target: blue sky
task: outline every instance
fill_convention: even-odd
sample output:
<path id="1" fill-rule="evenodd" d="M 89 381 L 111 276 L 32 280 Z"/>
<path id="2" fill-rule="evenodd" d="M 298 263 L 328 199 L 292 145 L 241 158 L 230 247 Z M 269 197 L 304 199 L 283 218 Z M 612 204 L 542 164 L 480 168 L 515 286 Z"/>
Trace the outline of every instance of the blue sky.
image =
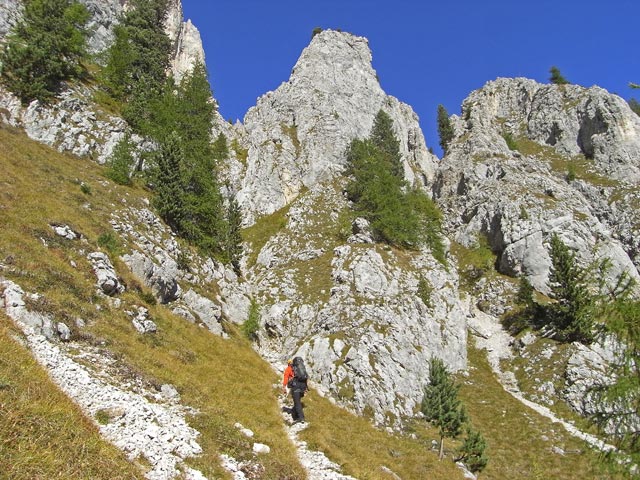
<path id="1" fill-rule="evenodd" d="M 241 119 L 258 97 L 287 80 L 300 54 L 310 41 L 314 27 L 340 29 L 368 38 L 373 57 L 373 64 L 385 92 L 412 106 L 420 118 L 427 144 L 439 153 L 436 120 L 437 104 L 443 104 L 451 114 L 459 113 L 461 104 L 471 91 L 498 77 L 527 77 L 544 83 L 548 82 L 550 67 L 555 64 L 569 81 L 586 87 L 598 85 L 627 99 L 634 97 L 640 100 L 640 90 L 630 90 L 628 82 L 640 83 L 640 0 L 557 0 L 553 1 L 497 0 L 325 0 L 182 0 L 185 16 L 197 26 L 202 36 L 211 85 L 224 119 Z"/>

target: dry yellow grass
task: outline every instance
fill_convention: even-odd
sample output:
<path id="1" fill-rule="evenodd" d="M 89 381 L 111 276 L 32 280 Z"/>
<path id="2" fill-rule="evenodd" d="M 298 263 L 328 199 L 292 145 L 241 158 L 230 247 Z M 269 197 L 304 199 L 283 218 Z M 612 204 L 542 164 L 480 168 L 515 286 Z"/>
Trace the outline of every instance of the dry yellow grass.
<path id="1" fill-rule="evenodd" d="M 89 325 L 75 334 L 82 342 L 104 341 L 104 347 L 117 354 L 123 366 L 153 384 L 170 383 L 177 387 L 184 402 L 201 412 L 189 420 L 201 433 L 199 441 L 205 453 L 189 463 L 211 478 L 230 478 L 219 464 L 219 453 L 228 453 L 240 459 L 253 459 L 250 442 L 232 426 L 237 421 L 256 432 L 255 440 L 271 446 L 271 455 L 259 457 L 265 468 L 263 479 L 298 480 L 307 477 L 284 430 L 274 385 L 280 379 L 238 334 L 226 341 L 173 315 L 161 305 L 147 305 L 160 330 L 156 335 L 142 336 L 135 331 L 126 315 L 95 295 L 94 278 L 85 254 L 98 247 L 98 236 L 110 231 L 109 213 L 126 199 L 127 205 L 143 206 L 142 198 L 148 194 L 142 188 L 117 186 L 103 178 L 101 166 L 57 152 L 29 140 L 20 132 L 0 125 L 0 219 L 3 228 L 0 237 L 0 273 L 21 285 L 25 290 L 42 294 L 44 299 L 33 306 L 66 321 L 81 316 Z M 2 316 L 0 334 L 0 477 L 8 472 L 11 479 L 54 478 L 120 478 L 138 478 L 140 472 L 119 453 L 100 439 L 95 426 L 50 383 L 25 350 L 7 336 L 9 321 Z M 558 427 L 540 419 L 508 395 L 494 380 L 480 353 L 469 351 L 473 369 L 461 392 L 476 426 L 488 440 L 490 461 L 483 478 L 610 478 L 594 467 L 596 457 L 591 453 L 558 456 L 549 452 L 550 443 L 540 440 L 544 434 L 565 450 L 586 450 L 584 445 L 569 439 Z M 347 473 L 362 479 L 390 479 L 379 467 L 385 466 L 405 480 L 462 478 L 461 473 L 449 459 L 439 463 L 429 444 L 438 433 L 423 426 L 415 427 L 416 439 L 390 434 L 372 427 L 365 418 L 355 417 L 313 393 L 304 398 L 309 426 L 301 435 L 311 448 L 321 449 Z M 54 222 L 68 224 L 86 237 L 86 243 L 69 242 L 53 234 L 49 224 Z M 131 287 L 122 297 L 125 306 L 144 304 L 144 298 Z M 129 288 L 138 283 L 117 259 L 112 259 Z M 261 244 L 260 229 L 251 232 L 254 244 Z M 81 181 L 90 187 L 81 190 Z"/>
<path id="2" fill-rule="evenodd" d="M 68 399 L 49 378 L 47 374 L 34 360 L 27 349 L 10 336 L 17 333 L 12 327 L 10 321 L 4 314 L 0 314 L 0 478 L 16 480 L 32 480 L 57 478 L 121 480 L 144 479 L 142 470 L 127 460 L 124 454 L 102 439 L 96 426 L 84 417 L 78 406 Z"/>
<path id="3" fill-rule="evenodd" d="M 488 480 L 509 478 L 528 479 L 567 479 L 606 479 L 625 478 L 608 471 L 598 454 L 585 443 L 573 437 L 559 424 L 553 423 L 522 404 L 504 390 L 495 378 L 483 353 L 470 345 L 469 350 L 470 377 L 463 379 L 460 394 L 468 410 L 475 428 L 483 434 L 488 445 L 489 462 L 481 477 Z M 553 446 L 568 452 L 563 455 L 553 452 Z"/>
<path id="4" fill-rule="evenodd" d="M 334 405 L 326 399 L 312 392 L 304 398 L 305 416 L 309 423 L 309 427 L 302 432 L 302 438 L 308 442 L 310 448 L 322 450 L 334 461 L 342 466 L 344 472 L 362 480 L 390 480 L 394 478 L 381 467 L 387 468 L 403 479 L 460 479 L 464 476 L 449 458 L 441 462 L 437 458 L 437 452 L 431 451 L 431 438 L 437 438 L 437 432 L 421 424 L 415 433 L 417 438 L 413 439 L 406 435 L 395 435 L 373 427 L 368 419 L 356 416 Z"/>

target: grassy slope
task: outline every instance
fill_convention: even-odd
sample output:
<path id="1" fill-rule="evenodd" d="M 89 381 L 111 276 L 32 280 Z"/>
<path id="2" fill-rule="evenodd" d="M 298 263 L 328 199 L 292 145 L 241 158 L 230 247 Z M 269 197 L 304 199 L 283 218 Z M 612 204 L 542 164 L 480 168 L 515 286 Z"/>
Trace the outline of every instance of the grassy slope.
<path id="1" fill-rule="evenodd" d="M 127 372 L 144 377 L 152 384 L 173 383 L 181 393 L 185 403 L 202 412 L 191 423 L 203 433 L 199 441 L 205 450 L 204 454 L 192 462 L 212 478 L 228 478 L 219 466 L 218 453 L 227 452 L 240 459 L 252 457 L 251 445 L 232 425 L 239 421 L 256 432 L 255 440 L 271 445 L 272 453 L 263 460 L 267 474 L 275 478 L 304 478 L 303 470 L 283 429 L 277 399 L 271 386 L 278 378 L 244 340 L 225 341 L 171 314 L 164 307 L 147 305 L 160 330 L 157 335 L 144 337 L 136 333 L 123 310 L 144 303 L 134 287 L 138 283 L 117 259 L 111 257 L 129 289 L 122 297 L 124 308 L 114 309 L 103 299 L 95 295 L 95 279 L 85 254 L 98 249 L 97 238 L 110 230 L 109 213 L 126 199 L 128 205 L 142 206 L 143 189 L 117 187 L 102 177 L 100 167 L 84 160 L 61 154 L 28 139 L 21 133 L 0 125 L 0 167 L 3 173 L 0 183 L 0 212 L 4 230 L 0 238 L 0 262 L 7 266 L 1 273 L 28 291 L 42 293 L 43 299 L 29 306 L 53 315 L 73 328 L 75 318 L 80 317 L 88 323 L 86 329 L 73 331 L 77 339 L 106 347 L 117 354 Z M 54 222 L 67 224 L 86 237 L 86 241 L 68 241 L 56 236 L 48 225 Z M 35 448 L 42 455 L 41 477 L 57 476 L 58 463 L 46 462 L 46 451 Z M 100 468 L 101 459 L 95 455 L 95 467 L 89 466 L 87 471 Z M 11 358 L 4 343 L 0 358 Z M 80 181 L 89 186 L 90 195 L 82 191 Z M 69 436 L 65 431 L 60 431 L 60 444 Z M 58 392 L 54 386 L 48 385 L 50 392 Z M 28 428 L 21 435 L 30 436 Z M 38 478 L 35 473 L 24 478 Z"/>
<path id="2" fill-rule="evenodd" d="M 17 333 L 12 327 L 10 320 L 4 315 L 0 313 L 0 477 L 16 480 L 31 480 L 55 478 L 122 480 L 144 478 L 140 470 L 126 459 L 123 453 L 103 440 L 94 424 L 82 415 L 80 409 L 52 384 L 46 373 L 34 360 L 27 349 L 10 336 Z"/>
<path id="3" fill-rule="evenodd" d="M 0 125 L 0 218 L 4 227 L 0 236 L 0 262 L 6 266 L 0 272 L 29 291 L 43 294 L 45 299 L 30 307 L 46 311 L 72 326 L 77 316 L 88 322 L 87 328 L 74 332 L 78 341 L 103 346 L 115 353 L 129 372 L 146 379 L 150 384 L 173 383 L 179 390 L 185 403 L 202 412 L 190 421 L 201 433 L 202 456 L 189 462 L 211 478 L 229 478 L 219 466 L 218 454 L 225 451 L 239 459 L 252 459 L 251 443 L 232 426 L 239 421 L 256 433 L 255 441 L 271 445 L 272 453 L 260 458 L 265 467 L 264 479 L 299 479 L 306 478 L 284 431 L 277 401 L 277 375 L 238 335 L 225 341 L 169 313 L 163 306 L 147 305 L 160 333 L 148 337 L 137 334 L 125 314 L 95 295 L 94 278 L 85 254 L 97 249 L 97 238 L 109 231 L 109 213 L 123 204 L 142 206 L 143 189 L 118 187 L 101 177 L 101 168 L 87 161 L 63 155 L 27 139 L 23 134 Z M 0 439 L 0 462 L 11 462 L 10 478 L 101 478 L 99 472 L 122 472 L 125 478 L 136 478 L 137 468 L 98 437 L 96 427 L 50 383 L 24 349 L 6 335 L 11 323 L 1 316 L 0 341 Z M 470 359 L 474 368 L 461 391 L 474 421 L 489 443 L 490 462 L 484 478 L 604 478 L 591 465 L 593 454 L 554 456 L 549 450 L 550 444 L 539 441 L 543 431 L 565 450 L 584 449 L 584 445 L 567 439 L 560 427 L 552 426 L 519 404 L 498 385 L 481 356 L 471 350 Z M 300 435 L 311 447 L 323 450 L 348 473 L 362 479 L 389 479 L 380 467 L 384 465 L 406 480 L 426 478 L 461 478 L 461 474 L 449 460 L 440 463 L 429 450 L 436 431 L 417 425 L 414 439 L 392 435 L 372 427 L 365 419 L 356 417 L 332 405 L 329 401 L 312 393 L 305 398 L 309 428 Z M 145 303 L 134 287 L 138 283 L 117 259 L 111 258 L 130 289 L 121 297 L 126 308 Z M 68 224 L 85 236 L 87 242 L 64 240 L 54 235 L 48 224 L 54 222 Z M 81 190 L 80 181 L 88 185 L 90 193 Z M 42 418 L 33 423 L 34 411 Z"/>
<path id="4" fill-rule="evenodd" d="M 200 443 L 204 449 L 203 455 L 188 462 L 211 478 L 229 478 L 219 466 L 218 453 L 228 453 L 241 460 L 253 458 L 252 441 L 267 443 L 272 453 L 260 458 L 267 479 L 304 479 L 305 474 L 285 433 L 277 400 L 279 378 L 245 341 L 235 334 L 231 340 L 223 340 L 173 315 L 160 305 L 146 305 L 160 332 L 151 336 L 137 335 L 123 309 L 144 304 L 143 296 L 132 287 L 140 286 L 118 259 L 110 255 L 129 290 L 121 296 L 124 306 L 117 310 L 95 294 L 95 280 L 85 254 L 98 249 L 97 240 L 100 235 L 111 232 L 108 221 L 110 212 L 121 205 L 124 197 L 128 205 L 142 207 L 143 189 L 116 186 L 102 177 L 100 166 L 55 151 L 29 140 L 20 132 L 0 125 L 0 167 L 5 174 L 0 181 L 0 209 L 4 228 L 0 240 L 0 262 L 5 264 L 2 274 L 21 285 L 26 291 L 42 293 L 43 299 L 29 306 L 53 315 L 73 328 L 75 318 L 80 317 L 88 323 L 86 328 L 74 331 L 76 341 L 101 346 L 116 354 L 124 367 L 122 375 L 142 377 L 150 386 L 169 382 L 177 387 L 185 404 L 198 408 L 200 414 L 191 419 L 191 424 L 201 432 Z M 375 429 L 366 421 L 349 414 L 312 393 L 306 400 L 312 427 L 304 435 L 311 445 L 325 449 L 330 457 L 345 466 L 345 471 L 361 478 L 390 478 L 378 469 L 382 464 L 408 478 L 420 478 L 425 470 L 437 474 L 432 478 L 461 478 L 459 471 L 450 463 L 437 464 L 434 454 L 425 454 L 422 442 L 404 440 Z M 66 455 L 52 453 L 30 435 L 41 436 L 27 427 L 30 398 L 24 408 L 13 412 L 12 426 L 18 430 L 14 433 L 32 446 L 13 453 L 14 478 L 36 478 L 55 477 L 61 474 L 60 459 L 73 464 L 73 443 Z M 135 467 L 113 449 L 111 455 L 123 464 L 105 470 L 105 459 L 88 448 L 81 470 L 70 477 L 93 478 L 93 471 L 136 471 Z M 79 444 L 99 443 L 106 450 L 112 448 L 97 437 L 97 430 L 71 402 L 69 425 L 79 426 L 72 432 Z M 35 364 L 32 372 L 19 380 L 0 369 L 0 378 L 6 385 L 39 383 L 44 397 L 65 398 Z M 55 222 L 68 225 L 85 236 L 87 241 L 68 241 L 56 236 L 48 225 Z M 68 428 L 56 428 L 47 432 L 49 443 L 64 447 L 71 434 Z M 232 425 L 238 421 L 257 434 L 250 443 Z M 0 358 L 13 358 L 14 342 L 0 342 Z M 38 457 L 32 469 L 15 469 Z M 43 408 L 44 422 L 48 421 L 49 409 Z M 89 186 L 82 191 L 81 182 Z"/>
<path id="5" fill-rule="evenodd" d="M 469 377 L 463 380 L 460 392 L 474 425 L 484 436 L 488 445 L 489 464 L 481 476 L 485 479 L 502 479 L 507 478 L 530 479 L 574 479 L 578 478 L 603 479 L 624 478 L 607 471 L 598 454 L 585 443 L 569 435 L 562 426 L 542 417 L 507 393 L 497 381 L 483 353 L 470 345 L 468 352 L 470 371 Z M 561 455 L 553 452 L 552 447 L 558 447 L 568 453 Z"/>

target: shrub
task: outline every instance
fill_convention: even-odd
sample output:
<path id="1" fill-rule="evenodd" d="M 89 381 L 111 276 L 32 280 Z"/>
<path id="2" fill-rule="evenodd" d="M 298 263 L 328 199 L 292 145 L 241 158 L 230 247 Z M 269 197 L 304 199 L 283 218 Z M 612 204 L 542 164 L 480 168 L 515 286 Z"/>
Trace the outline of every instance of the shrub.
<path id="1" fill-rule="evenodd" d="M 153 294 L 152 292 L 141 290 L 138 293 L 139 298 L 143 301 L 148 305 L 152 306 L 157 304 L 157 300 Z"/>
<path id="2" fill-rule="evenodd" d="M 105 232 L 98 237 L 97 242 L 100 247 L 103 248 L 108 252 L 113 255 L 118 255 L 121 250 L 121 246 L 120 242 L 118 238 L 114 233 L 110 232 Z"/>
<path id="3" fill-rule="evenodd" d="M 417 290 L 417 294 L 424 304 L 426 306 L 429 308 L 433 307 L 433 303 L 432 298 L 433 288 L 428 281 L 423 276 L 419 280 Z"/>
<path id="4" fill-rule="evenodd" d="M 84 182 L 81 182 L 80 185 L 80 189 L 83 194 L 88 195 L 92 195 L 92 190 L 90 185 Z"/>
<path id="5" fill-rule="evenodd" d="M 312 34 L 311 38 L 315 37 L 315 36 L 323 31 L 324 30 L 320 27 L 315 27 L 312 32 Z"/>
<path id="6" fill-rule="evenodd" d="M 459 450 L 460 455 L 457 460 L 462 461 L 472 473 L 480 472 L 485 468 L 488 462 L 488 459 L 485 452 L 487 446 L 484 438 L 481 433 L 468 426 L 467 429 L 467 436 L 464 440 Z"/>
<path id="7" fill-rule="evenodd" d="M 503 132 L 502 136 L 506 143 L 508 148 L 512 151 L 517 151 L 518 149 L 518 145 L 516 141 L 510 132 L 504 131 L 506 132 Z"/>
<path id="8" fill-rule="evenodd" d="M 259 329 L 260 312 L 260 308 L 257 302 L 252 298 L 247 320 L 242 324 L 242 331 L 246 338 L 253 341 L 257 339 L 257 333 Z"/>

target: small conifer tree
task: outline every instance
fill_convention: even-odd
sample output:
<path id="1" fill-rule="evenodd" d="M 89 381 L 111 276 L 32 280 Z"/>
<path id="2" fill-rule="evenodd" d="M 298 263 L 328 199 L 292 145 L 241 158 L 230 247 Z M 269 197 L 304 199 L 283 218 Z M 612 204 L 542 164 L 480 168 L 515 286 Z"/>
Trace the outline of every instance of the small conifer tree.
<path id="1" fill-rule="evenodd" d="M 486 449 L 486 442 L 482 434 L 471 427 L 467 427 L 467 434 L 459 450 L 460 455 L 457 459 L 458 461 L 462 461 L 471 472 L 475 474 L 477 479 L 479 474 L 488 464 L 488 458 L 485 453 Z"/>
<path id="2" fill-rule="evenodd" d="M 115 182 L 122 185 L 129 185 L 132 183 L 131 178 L 131 171 L 134 163 L 133 152 L 133 145 L 129 135 L 126 135 L 115 147 L 112 154 L 106 163 L 106 176 Z"/>
<path id="3" fill-rule="evenodd" d="M 557 85 L 563 85 L 571 83 L 561 74 L 559 69 L 555 66 L 550 67 L 550 82 Z"/>
<path id="4" fill-rule="evenodd" d="M 383 154 L 385 159 L 389 164 L 391 173 L 400 179 L 404 179 L 404 171 L 402 161 L 402 157 L 399 147 L 400 143 L 396 137 L 393 128 L 393 120 L 382 108 L 376 115 L 369 139 Z"/>
<path id="5" fill-rule="evenodd" d="M 442 361 L 433 357 L 430 362 L 429 384 L 424 390 L 424 396 L 421 405 L 421 410 L 428 422 L 439 428 L 440 440 L 439 459 L 442 460 L 444 456 L 444 438 L 457 438 L 462 432 L 463 426 L 467 420 L 466 412 L 458 396 L 459 386 L 455 384 Z"/>
<path id="6" fill-rule="evenodd" d="M 439 143 L 444 153 L 446 154 L 448 150 L 450 143 L 453 139 L 454 135 L 454 130 L 449 118 L 449 115 L 446 109 L 443 105 L 439 104 L 437 108 L 437 122 L 438 132 L 440 140 Z"/>
<path id="7" fill-rule="evenodd" d="M 556 301 L 548 307 L 552 322 L 563 338 L 569 341 L 579 341 L 588 344 L 594 340 L 592 310 L 593 302 L 586 285 L 585 278 L 587 270 L 579 266 L 575 254 L 554 234 L 551 238 L 550 247 L 550 253 L 552 264 L 549 277 L 552 296 Z"/>
<path id="8" fill-rule="evenodd" d="M 241 232 L 242 216 L 239 205 L 235 197 L 232 197 L 229 201 L 226 218 L 227 228 L 225 245 L 228 259 L 232 265 L 236 273 L 240 275 L 240 261 L 243 253 Z"/>
<path id="9" fill-rule="evenodd" d="M 160 150 L 154 155 L 154 165 L 152 170 L 153 182 L 156 194 L 152 203 L 160 216 L 173 230 L 181 232 L 185 213 L 185 183 L 182 173 L 184 161 L 184 155 L 181 145 L 181 140 L 177 133 L 172 133 L 161 146 Z"/>

